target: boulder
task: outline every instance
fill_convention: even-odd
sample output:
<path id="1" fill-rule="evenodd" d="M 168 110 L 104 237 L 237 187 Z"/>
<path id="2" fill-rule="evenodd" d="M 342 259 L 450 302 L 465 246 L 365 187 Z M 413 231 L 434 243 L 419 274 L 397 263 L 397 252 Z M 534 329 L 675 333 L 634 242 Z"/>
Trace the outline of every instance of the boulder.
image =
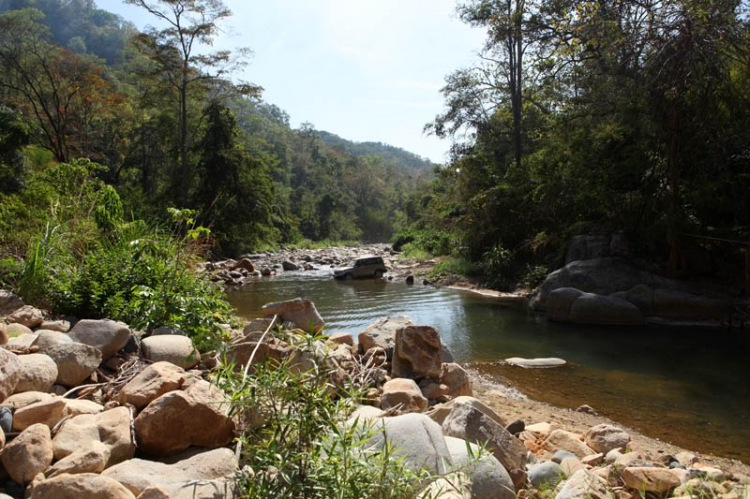
<path id="1" fill-rule="evenodd" d="M 386 382 L 383 386 L 383 393 L 381 399 L 381 408 L 386 411 L 398 408 L 404 412 L 423 412 L 427 409 L 428 401 L 423 395 L 418 385 L 412 379 L 396 378 Z"/>
<path id="2" fill-rule="evenodd" d="M 32 499 L 80 499 L 85 498 L 108 499 L 136 499 L 134 495 L 116 480 L 93 473 L 84 473 L 80 474 L 64 474 L 45 480 L 33 487 Z"/>
<path id="3" fill-rule="evenodd" d="M 53 395 L 48 393 L 38 392 L 24 392 L 22 393 L 14 394 L 3 401 L 1 405 L 9 408 L 14 411 L 26 406 L 42 401 L 52 399 Z"/>
<path id="4" fill-rule="evenodd" d="M 332 343 L 349 345 L 353 347 L 354 345 L 353 334 L 346 332 L 340 332 L 332 334 L 328 337 L 327 341 Z"/>
<path id="5" fill-rule="evenodd" d="M 471 497 L 475 498 L 500 499 L 515 499 L 515 488 L 511 479 L 504 467 L 494 456 L 485 454 L 478 461 L 474 457 L 480 455 L 480 448 L 476 445 L 454 437 L 446 436 L 445 440 L 450 456 L 450 460 L 453 470 L 462 472 L 468 476 L 470 480 Z M 472 455 L 470 455 L 467 446 L 471 448 Z"/>
<path id="6" fill-rule="evenodd" d="M 583 324 L 624 325 L 631 325 L 636 326 L 643 325 L 645 322 L 642 314 L 636 306 L 625 300 L 611 296 L 607 296 L 591 293 L 584 293 L 574 301 L 571 307 L 568 322 Z"/>
<path id="7" fill-rule="evenodd" d="M 129 339 L 131 332 L 127 325 L 121 322 L 117 322 L 110 320 L 85 320 L 78 321 L 68 334 L 74 341 L 96 347 L 101 351 L 103 360 L 106 360 L 125 347 Z"/>
<path id="8" fill-rule="evenodd" d="M 442 424 L 442 428 L 445 435 L 464 439 L 472 443 L 485 444 L 488 451 L 494 455 L 506 470 L 524 469 L 526 452 L 524 445 L 506 430 L 503 425 L 499 424 L 485 413 L 467 403 L 458 403 L 454 402 L 450 412 Z"/>
<path id="9" fill-rule="evenodd" d="M 0 406 L 0 429 L 4 434 L 12 431 L 12 426 L 13 414 L 10 408 Z M 1 450 L 2 445 L 0 449 Z"/>
<path id="10" fill-rule="evenodd" d="M 317 333 L 321 331 L 325 324 L 312 301 L 299 298 L 296 299 L 267 304 L 262 307 L 262 312 L 264 317 L 270 317 L 277 316 L 284 322 L 289 321 L 295 323 L 297 328 L 301 329 L 307 332 L 311 330 Z"/>
<path id="11" fill-rule="evenodd" d="M 582 462 L 576 457 L 566 457 L 561 461 L 560 466 L 562 469 L 565 477 L 569 478 L 578 471 L 585 468 Z"/>
<path id="12" fill-rule="evenodd" d="M 189 337 L 178 335 L 162 335 L 158 336 L 151 336 L 142 340 L 141 345 L 144 357 L 154 362 L 169 362 L 184 369 L 189 369 L 197 365 L 200 361 L 200 354 L 194 347 L 192 341 Z"/>
<path id="13" fill-rule="evenodd" d="M 445 473 L 446 463 L 449 462 L 450 455 L 439 425 L 423 414 L 413 413 L 393 417 L 377 419 L 376 427 L 382 428 L 382 431 L 376 432 L 366 445 L 381 449 L 388 443 L 395 451 L 395 456 L 404 456 L 405 466 L 412 471 L 418 471 L 423 468 L 439 474 Z"/>
<path id="14" fill-rule="evenodd" d="M 70 388 L 79 385 L 95 371 L 102 361 L 102 356 L 101 352 L 98 348 L 75 342 L 73 343 L 60 343 L 52 345 L 45 349 L 44 353 L 50 357 L 57 364 L 58 372 L 57 383 Z"/>
<path id="15" fill-rule="evenodd" d="M 11 335 L 8 342 L 8 346 L 20 349 L 26 349 L 30 348 L 33 343 L 36 339 L 38 335 L 33 333 L 31 334 L 22 334 L 18 336 L 13 336 Z M 10 327 L 14 325 L 8 325 L 8 331 L 10 331 Z"/>
<path id="16" fill-rule="evenodd" d="M 359 425 L 366 425 L 375 420 L 384 416 L 385 415 L 385 411 L 375 407 L 367 405 L 359 405 L 347 419 L 347 425 L 353 426 L 355 422 Z"/>
<path id="17" fill-rule="evenodd" d="M 528 473 L 528 478 L 533 487 L 539 488 L 546 487 L 555 487 L 557 484 L 565 479 L 565 475 L 561 466 L 557 463 L 553 461 L 548 461 L 539 464 L 531 468 Z"/>
<path id="18" fill-rule="evenodd" d="M 386 353 L 388 360 L 392 359 L 395 345 L 395 341 L 396 331 L 401 328 L 414 325 L 409 317 L 405 316 L 395 316 L 393 317 L 386 317 L 379 319 L 374 323 L 369 326 L 358 335 L 359 353 L 363 354 L 372 348 L 377 347 L 382 348 Z"/>
<path id="19" fill-rule="evenodd" d="M 29 335 L 33 334 L 31 330 L 27 327 L 21 324 L 8 324 L 4 326 L 9 339 L 25 335 Z"/>
<path id="20" fill-rule="evenodd" d="M 550 320 L 564 322 L 569 320 L 570 311 L 573 304 L 584 292 L 575 288 L 565 287 L 561 287 L 550 292 L 546 303 L 547 316 Z"/>
<path id="21" fill-rule="evenodd" d="M 608 490 L 607 482 L 603 478 L 592 472 L 585 470 L 580 470 L 567 480 L 562 488 L 555 497 L 555 499 L 577 499 L 581 498 L 594 499 L 614 499 L 615 495 Z"/>
<path id="22" fill-rule="evenodd" d="M 37 346 L 39 353 L 44 353 L 50 346 L 62 343 L 73 343 L 73 340 L 67 334 L 52 330 L 38 330 L 33 333 L 37 336 L 32 343 L 32 346 Z"/>
<path id="23" fill-rule="evenodd" d="M 596 452 L 587 446 L 581 439 L 579 435 L 563 430 L 555 430 L 546 438 L 544 445 L 547 450 L 551 452 L 555 452 L 558 450 L 565 450 L 573 454 L 580 459 L 584 458 L 585 456 L 595 454 Z"/>
<path id="24" fill-rule="evenodd" d="M 233 341 L 229 346 L 227 353 L 227 360 L 234 363 L 236 369 L 242 370 L 252 358 L 252 366 L 264 362 L 280 363 L 292 354 L 292 350 L 289 345 L 270 334 L 265 335 L 260 331 L 246 333 L 242 340 Z"/>
<path id="25" fill-rule="evenodd" d="M 110 456 L 110 449 L 104 444 L 97 441 L 92 441 L 89 449 L 75 452 L 58 461 L 44 473 L 47 479 L 64 474 L 101 473 L 105 468 Z"/>
<path id="26" fill-rule="evenodd" d="M 262 319 L 255 319 L 244 324 L 242 334 L 246 335 L 253 332 L 265 332 L 273 323 L 273 318 L 264 318 Z"/>
<path id="27" fill-rule="evenodd" d="M 18 359 L 21 364 L 21 373 L 15 388 L 14 393 L 27 392 L 27 391 L 48 392 L 56 381 L 58 376 L 58 371 L 56 363 L 48 356 L 44 354 L 31 354 L 19 356 Z"/>
<path id="28" fill-rule="evenodd" d="M 137 459 L 131 459 L 105 470 L 101 475 L 119 481 L 134 494 L 138 495 L 151 487 L 158 487 L 168 494 L 171 499 L 177 499 L 197 497 L 225 497 L 224 492 L 231 492 L 232 477 L 238 470 L 238 464 L 233 451 L 224 448 L 199 452 L 192 451 L 176 456 L 167 463 Z M 201 494 L 191 495 L 196 485 L 205 491 L 216 490 L 217 494 Z"/>
<path id="29" fill-rule="evenodd" d="M 14 393 L 17 384 L 21 377 L 21 368 L 22 364 L 16 355 L 0 347 L 0 403 Z"/>
<path id="30" fill-rule="evenodd" d="M 118 396 L 118 400 L 123 404 L 129 403 L 135 406 L 139 410 L 143 409 L 151 402 L 162 395 L 169 392 L 180 389 L 185 381 L 185 372 L 182 368 L 171 363 L 162 361 L 154 363 L 146 368 L 124 386 L 121 390 Z"/>
<path id="31" fill-rule="evenodd" d="M 2 462 L 3 466 L 13 480 L 20 484 L 26 484 L 32 481 L 37 474 L 42 473 L 49 467 L 53 459 L 52 445 L 49 426 L 37 424 L 27 428 L 13 440 L 5 445 L 2 454 Z"/>
<path id="32" fill-rule="evenodd" d="M 8 290 L 4 290 L 0 289 L 0 316 L 5 316 L 10 314 L 19 309 L 25 305 L 23 301 L 16 295 Z"/>
<path id="33" fill-rule="evenodd" d="M 152 486 L 143 490 L 137 497 L 137 499 L 170 499 L 170 495 L 160 487 Z"/>
<path id="34" fill-rule="evenodd" d="M 289 261 L 283 261 L 282 263 L 282 267 L 284 271 L 296 271 L 300 269 L 301 268 L 297 265 Z"/>
<path id="35" fill-rule="evenodd" d="M 94 442 L 101 442 L 110 450 L 110 456 L 106 466 L 113 465 L 132 458 L 136 449 L 131 430 L 131 411 L 126 407 L 118 407 L 96 414 L 87 414 L 79 415 L 65 421 L 59 428 L 53 440 L 53 447 L 55 459 L 61 459 L 78 452 L 89 450 Z"/>
<path id="36" fill-rule="evenodd" d="M 39 328 L 45 330 L 51 330 L 63 333 L 66 333 L 70 330 L 71 326 L 70 322 L 66 320 L 56 320 L 52 321 L 45 321 L 41 324 Z"/>
<path id="37" fill-rule="evenodd" d="M 48 400 L 38 402 L 19 409 L 14 413 L 13 422 L 14 430 L 21 431 L 33 425 L 40 423 L 52 428 L 62 419 L 64 410 L 66 404 L 65 399 L 58 397 L 54 397 Z"/>
<path id="38" fill-rule="evenodd" d="M 599 424 L 589 429 L 584 437 L 585 444 L 598 453 L 606 454 L 613 449 L 625 449 L 630 440 L 630 435 L 626 432 L 609 424 Z"/>
<path id="39" fill-rule="evenodd" d="M 201 447 L 214 448 L 225 446 L 231 442 L 234 436 L 234 422 L 226 416 L 228 402 L 220 390 L 206 381 L 198 380 L 184 391 L 173 391 L 165 394 L 154 400 L 139 414 L 135 421 L 135 432 L 141 451 L 151 455 L 164 456 L 177 453 L 193 445 Z"/>
<path id="40" fill-rule="evenodd" d="M 97 414 L 104 411 L 104 407 L 97 403 L 89 400 L 81 399 L 66 399 L 66 404 L 63 413 L 63 417 L 73 417 L 84 414 Z"/>
<path id="41" fill-rule="evenodd" d="M 671 470 L 663 468 L 649 467 L 627 467 L 620 473 L 627 486 L 638 491 L 647 492 L 664 493 L 674 488 L 678 487 L 681 483 L 679 477 Z"/>
<path id="42" fill-rule="evenodd" d="M 24 305 L 7 316 L 5 320 L 9 323 L 17 323 L 25 326 L 29 328 L 34 328 L 40 325 L 44 322 L 44 313 L 40 310 L 29 305 Z"/>
<path id="43" fill-rule="evenodd" d="M 437 405 L 428 412 L 428 416 L 442 426 L 443 423 L 454 406 L 461 405 L 468 405 L 475 408 L 483 413 L 498 424 L 502 426 L 507 426 L 506 422 L 495 412 L 481 401 L 471 396 L 459 396 L 444 404 Z"/>
<path id="44" fill-rule="evenodd" d="M 442 348 L 439 333 L 433 326 L 404 326 L 396 331 L 391 373 L 393 377 L 410 378 L 419 378 L 424 377 L 437 378 L 441 375 L 442 359 Z"/>

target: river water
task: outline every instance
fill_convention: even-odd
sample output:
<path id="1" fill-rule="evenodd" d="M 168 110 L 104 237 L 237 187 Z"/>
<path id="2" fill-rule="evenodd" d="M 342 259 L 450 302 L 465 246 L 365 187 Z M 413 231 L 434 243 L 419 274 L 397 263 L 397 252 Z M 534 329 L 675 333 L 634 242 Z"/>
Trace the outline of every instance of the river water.
<path id="1" fill-rule="evenodd" d="M 329 272 L 292 272 L 252 282 L 242 287 L 228 290 L 229 300 L 244 318 L 260 317 L 262 304 L 299 297 L 312 300 L 327 323 L 326 332 L 348 331 L 355 335 L 381 316 L 408 314 L 416 324 L 435 326 L 458 362 L 466 363 L 502 383 L 510 385 L 534 399 L 573 409 L 587 403 L 601 414 L 653 437 L 690 449 L 738 459 L 750 464 L 750 334 L 743 332 L 657 328 L 603 328 L 557 324 L 499 305 L 495 299 L 466 291 L 380 280 L 335 281 Z M 562 368 L 528 370 L 507 366 L 498 361 L 512 356 L 527 357 L 561 357 L 569 362 Z"/>

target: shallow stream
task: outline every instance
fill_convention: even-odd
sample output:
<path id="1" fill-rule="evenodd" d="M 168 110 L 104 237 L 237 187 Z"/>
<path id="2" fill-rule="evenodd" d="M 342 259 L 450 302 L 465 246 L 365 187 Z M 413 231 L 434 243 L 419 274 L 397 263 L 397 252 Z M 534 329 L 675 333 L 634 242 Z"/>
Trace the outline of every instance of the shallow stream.
<path id="1" fill-rule="evenodd" d="M 407 314 L 418 324 L 435 326 L 457 360 L 516 388 L 531 398 L 562 407 L 575 408 L 583 404 L 591 405 L 601 414 L 623 424 L 637 428 L 645 434 L 689 449 L 738 459 L 750 464 L 750 332 L 656 328 L 615 328 L 587 327 L 557 324 L 499 305 L 495 299 L 466 291 L 380 280 L 335 281 L 327 271 L 301 273 L 293 272 L 259 280 L 228 291 L 230 301 L 242 316 L 249 318 L 260 317 L 262 304 L 299 297 L 312 300 L 327 323 L 326 332 L 348 331 L 355 335 L 382 316 Z M 513 357 L 561 357 L 569 362 L 562 368 L 528 370 L 506 366 L 498 360 Z"/>

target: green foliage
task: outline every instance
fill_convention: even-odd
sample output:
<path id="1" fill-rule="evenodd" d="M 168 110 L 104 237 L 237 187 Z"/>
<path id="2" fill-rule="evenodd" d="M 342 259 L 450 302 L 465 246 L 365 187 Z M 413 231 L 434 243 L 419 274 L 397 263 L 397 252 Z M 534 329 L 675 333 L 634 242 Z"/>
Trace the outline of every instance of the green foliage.
<path id="1" fill-rule="evenodd" d="M 446 275 L 455 275 L 471 277 L 481 276 L 484 270 L 481 264 L 477 262 L 473 262 L 463 257 L 459 257 L 451 256 L 437 264 L 430 273 L 429 278 L 434 279 Z"/>

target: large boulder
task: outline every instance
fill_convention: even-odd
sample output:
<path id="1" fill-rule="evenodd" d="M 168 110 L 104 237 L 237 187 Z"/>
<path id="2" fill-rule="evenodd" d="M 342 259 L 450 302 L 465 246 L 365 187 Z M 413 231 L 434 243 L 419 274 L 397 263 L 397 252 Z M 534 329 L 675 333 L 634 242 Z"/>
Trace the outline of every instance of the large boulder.
<path id="1" fill-rule="evenodd" d="M 24 305 L 7 316 L 5 319 L 8 323 L 17 323 L 25 326 L 29 328 L 34 328 L 40 325 L 44 322 L 44 313 L 40 310 L 34 307 L 28 305 Z"/>
<path id="2" fill-rule="evenodd" d="M 191 385 L 184 391 L 173 391 L 165 394 L 151 402 L 138 416 L 135 421 L 135 430 L 140 449 L 145 453 L 158 456 L 167 456 L 186 449 L 191 446 L 214 448 L 225 446 L 231 442 L 234 436 L 235 424 L 226 414 L 229 405 L 222 391 L 205 381 L 199 380 Z"/>
<path id="3" fill-rule="evenodd" d="M 66 404 L 65 399 L 58 397 L 54 397 L 48 400 L 38 402 L 19 409 L 14 413 L 13 422 L 14 430 L 21 431 L 35 424 L 44 424 L 52 429 L 62 418 Z"/>
<path id="4" fill-rule="evenodd" d="M 198 485 L 208 491 L 215 490 L 223 494 L 199 495 L 194 497 L 225 497 L 224 492 L 230 491 L 232 475 L 238 471 L 238 463 L 233 451 L 226 448 L 200 452 L 191 451 L 170 460 L 170 464 L 140 459 L 132 459 L 111 467 L 103 472 L 103 476 L 116 480 L 124 485 L 134 494 L 140 494 L 149 487 L 158 487 L 168 494 L 171 499 L 192 498 L 193 487 Z"/>
<path id="5" fill-rule="evenodd" d="M 583 292 L 573 288 L 558 288 L 549 293 L 547 304 L 548 316 L 551 320 L 584 324 L 623 325 L 644 325 L 644 318 L 638 307 L 623 299 L 615 297 Z"/>
<path id="6" fill-rule="evenodd" d="M 227 360 L 234 363 L 236 369 L 240 370 L 244 369 L 248 362 L 252 361 L 253 366 L 257 364 L 265 362 L 280 363 L 292 354 L 292 350 L 289 345 L 270 334 L 264 336 L 264 332 L 258 331 L 244 333 L 243 339 L 237 339 L 229 344 L 227 354 Z"/>
<path id="7" fill-rule="evenodd" d="M 17 384 L 21 376 L 21 363 L 16 355 L 0 347 L 0 402 L 2 402 L 8 397 L 14 393 Z"/>
<path id="8" fill-rule="evenodd" d="M 383 410 L 398 409 L 404 412 L 423 412 L 427 409 L 428 401 L 423 395 L 419 387 L 412 379 L 396 378 L 386 382 L 383 386 L 383 393 L 381 399 L 381 407 Z"/>
<path id="9" fill-rule="evenodd" d="M 106 360 L 123 348 L 124 348 L 130 338 L 131 332 L 128 326 L 121 322 L 117 322 L 110 320 L 81 320 L 72 328 L 68 334 L 74 341 L 96 347 L 102 352 L 102 359 Z"/>
<path id="10" fill-rule="evenodd" d="M 168 362 L 185 369 L 189 369 L 200 363 L 200 354 L 194 347 L 192 341 L 189 337 L 178 335 L 159 335 L 157 336 L 151 336 L 142 340 L 141 345 L 144 357 L 154 362 Z"/>
<path id="11" fill-rule="evenodd" d="M 386 352 L 388 360 L 392 359 L 395 343 L 396 331 L 404 327 L 413 325 L 412 321 L 408 316 L 403 316 L 386 317 L 379 319 L 374 323 L 369 326 L 358 335 L 359 352 L 362 354 L 374 347 L 380 347 Z"/>
<path id="12" fill-rule="evenodd" d="M 472 396 L 473 394 L 471 383 L 468 373 L 459 365 L 455 363 L 443 363 L 441 369 L 440 382 L 448 387 L 448 395 L 453 398 L 463 396 Z"/>
<path id="13" fill-rule="evenodd" d="M 44 353 L 52 359 L 57 366 L 58 372 L 57 383 L 67 387 L 74 387 L 80 384 L 94 372 L 100 364 L 102 360 L 102 351 L 95 347 L 80 343 L 75 342 L 73 343 L 60 343 L 52 345 L 45 349 Z"/>
<path id="14" fill-rule="evenodd" d="M 40 353 L 45 353 L 46 349 L 53 345 L 61 343 L 72 343 L 74 342 L 71 337 L 64 333 L 52 330 L 37 330 L 33 333 L 37 336 L 31 344 L 36 347 Z"/>
<path id="15" fill-rule="evenodd" d="M 620 449 L 624 450 L 630 441 L 630 435 L 626 432 L 614 426 L 606 424 L 599 424 L 589 429 L 584 437 L 585 443 L 596 452 L 605 454 L 614 449 Z"/>
<path id="16" fill-rule="evenodd" d="M 515 489 L 512 481 L 508 473 L 499 461 L 493 455 L 484 455 L 478 460 L 474 457 L 480 455 L 480 448 L 476 445 L 454 437 L 446 436 L 445 441 L 450 454 L 450 461 L 454 470 L 462 472 L 470 478 L 471 497 L 478 499 L 515 499 Z M 471 449 L 471 456 L 467 447 Z"/>
<path id="17" fill-rule="evenodd" d="M 441 375 L 442 359 L 442 350 L 440 337 L 436 328 L 429 326 L 406 326 L 396 331 L 391 373 L 393 377 L 410 378 L 418 378 L 427 377 L 437 379 Z"/>
<path id="18" fill-rule="evenodd" d="M 21 364 L 21 374 L 15 388 L 14 393 L 27 392 L 27 391 L 48 392 L 56 381 L 58 376 L 58 369 L 56 363 L 48 355 L 42 354 L 19 355 L 18 359 Z"/>
<path id="19" fill-rule="evenodd" d="M 3 401 L 1 405 L 15 411 L 21 408 L 41 401 L 53 399 L 54 395 L 42 392 L 24 392 L 22 393 L 14 394 Z"/>
<path id="20" fill-rule="evenodd" d="M 262 308 L 263 317 L 272 317 L 276 315 L 284 322 L 293 322 L 298 328 L 308 332 L 312 329 L 316 334 L 326 325 L 312 301 L 299 298 L 296 299 L 266 304 Z"/>
<path id="21" fill-rule="evenodd" d="M 180 389 L 185 381 L 185 372 L 182 368 L 171 363 L 162 361 L 154 363 L 146 368 L 124 386 L 121 390 L 118 396 L 118 400 L 123 404 L 129 403 L 135 406 L 139 410 L 143 409 L 151 402 L 160 396 L 171 391 Z"/>
<path id="22" fill-rule="evenodd" d="M 445 435 L 463 439 L 473 443 L 482 444 L 486 443 L 486 447 L 508 471 L 523 470 L 525 465 L 526 450 L 523 444 L 492 418 L 480 410 L 467 403 L 456 404 L 455 402 L 450 412 L 443 422 L 442 428 Z"/>
<path id="23" fill-rule="evenodd" d="M 108 499 L 135 499 L 136 496 L 116 480 L 93 473 L 83 473 L 81 474 L 63 474 L 41 482 L 33 487 L 32 494 L 32 499 L 80 499 L 85 498 Z"/>
<path id="24" fill-rule="evenodd" d="M 439 474 L 445 473 L 446 465 L 449 461 L 450 455 L 439 425 L 423 414 L 412 413 L 394 417 L 376 419 L 375 427 L 383 430 L 375 433 L 367 443 L 368 446 L 383 449 L 388 443 L 395 451 L 396 456 L 404 456 L 405 465 L 409 470 L 416 471 L 426 469 Z"/>
<path id="25" fill-rule="evenodd" d="M 104 411 L 104 406 L 90 400 L 82 399 L 66 399 L 65 408 L 63 414 L 64 417 L 73 417 L 84 414 L 97 414 Z"/>
<path id="26" fill-rule="evenodd" d="M 64 474 L 101 473 L 105 468 L 110 456 L 110 449 L 104 444 L 97 441 L 93 441 L 88 449 L 76 452 L 58 461 L 45 472 L 45 477 L 48 478 Z"/>
<path id="27" fill-rule="evenodd" d="M 110 450 L 110 456 L 107 462 L 107 467 L 132 458 L 136 449 L 131 430 L 131 410 L 126 407 L 118 407 L 96 414 L 87 414 L 79 415 L 65 421 L 58 430 L 53 440 L 53 447 L 55 459 L 61 459 L 76 453 L 90 449 L 94 442 L 101 442 Z"/>
<path id="28" fill-rule="evenodd" d="M 41 424 L 36 424 L 24 430 L 13 440 L 5 445 L 2 454 L 2 465 L 14 481 L 20 484 L 28 484 L 39 473 L 43 472 L 51 465 L 53 458 L 53 454 L 50 430 L 48 426 Z"/>
<path id="29" fill-rule="evenodd" d="M 71 326 L 70 322 L 66 320 L 52 320 L 48 321 L 44 321 L 39 328 L 45 330 L 51 330 L 63 333 L 66 333 L 70 330 Z"/>

